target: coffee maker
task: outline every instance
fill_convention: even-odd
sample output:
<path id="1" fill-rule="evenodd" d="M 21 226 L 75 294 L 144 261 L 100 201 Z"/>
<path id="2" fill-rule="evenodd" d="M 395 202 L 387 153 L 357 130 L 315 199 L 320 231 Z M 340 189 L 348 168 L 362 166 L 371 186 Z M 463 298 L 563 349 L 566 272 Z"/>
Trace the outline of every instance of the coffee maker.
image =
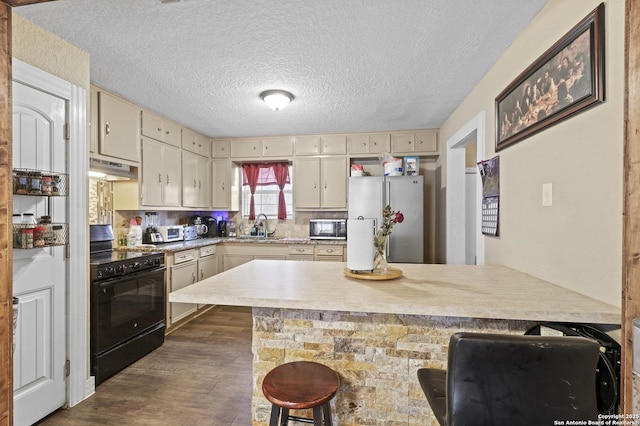
<path id="1" fill-rule="evenodd" d="M 227 221 L 223 220 L 219 220 L 221 221 L 218 221 L 218 235 L 221 237 L 227 237 Z"/>
<path id="2" fill-rule="evenodd" d="M 206 235 L 203 235 L 208 238 L 213 238 L 218 236 L 218 227 L 216 219 L 211 216 L 206 216 L 203 218 L 203 222 L 207 227 L 208 229 Z"/>
<path id="3" fill-rule="evenodd" d="M 157 227 L 158 212 L 145 212 L 146 220 L 146 227 L 143 233 L 142 238 L 142 242 L 146 244 L 162 243 L 163 241 L 162 235 L 158 232 Z"/>

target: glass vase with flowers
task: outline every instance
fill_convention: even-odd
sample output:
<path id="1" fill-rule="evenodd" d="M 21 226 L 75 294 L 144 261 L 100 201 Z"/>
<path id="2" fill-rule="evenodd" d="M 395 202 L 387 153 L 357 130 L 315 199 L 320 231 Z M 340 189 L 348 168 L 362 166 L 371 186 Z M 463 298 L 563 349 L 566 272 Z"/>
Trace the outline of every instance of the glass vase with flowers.
<path id="1" fill-rule="evenodd" d="M 404 219 L 404 215 L 399 211 L 392 210 L 391 206 L 387 205 L 383 211 L 382 222 L 374 237 L 374 248 L 375 246 L 373 266 L 374 266 L 373 272 L 377 274 L 384 275 L 388 274 L 388 264 L 386 258 L 386 251 L 388 238 L 392 231 L 394 224 L 401 223 Z"/>

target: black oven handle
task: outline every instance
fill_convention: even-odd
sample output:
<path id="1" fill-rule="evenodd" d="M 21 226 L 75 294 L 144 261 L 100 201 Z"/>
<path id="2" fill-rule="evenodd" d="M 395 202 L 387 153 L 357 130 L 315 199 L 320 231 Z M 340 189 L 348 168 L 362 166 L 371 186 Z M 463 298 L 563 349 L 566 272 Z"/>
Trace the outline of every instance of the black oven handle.
<path id="1" fill-rule="evenodd" d="M 166 270 L 166 266 L 164 266 L 152 269 L 149 269 L 126 275 L 116 277 L 102 281 L 96 283 L 99 290 L 100 289 L 110 287 L 119 282 L 126 280 L 134 279 L 154 273 L 158 272 L 162 272 Z"/>

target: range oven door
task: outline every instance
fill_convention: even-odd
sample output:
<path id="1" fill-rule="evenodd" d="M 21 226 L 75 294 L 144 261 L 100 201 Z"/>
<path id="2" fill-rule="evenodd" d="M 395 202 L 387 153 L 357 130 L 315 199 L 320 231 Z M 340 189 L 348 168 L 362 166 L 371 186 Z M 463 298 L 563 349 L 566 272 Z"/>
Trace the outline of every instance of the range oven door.
<path id="1" fill-rule="evenodd" d="M 91 349 L 94 356 L 106 351 L 160 324 L 164 325 L 166 308 L 165 297 L 165 266 L 151 271 L 145 271 L 108 280 L 93 282 L 91 292 Z"/>

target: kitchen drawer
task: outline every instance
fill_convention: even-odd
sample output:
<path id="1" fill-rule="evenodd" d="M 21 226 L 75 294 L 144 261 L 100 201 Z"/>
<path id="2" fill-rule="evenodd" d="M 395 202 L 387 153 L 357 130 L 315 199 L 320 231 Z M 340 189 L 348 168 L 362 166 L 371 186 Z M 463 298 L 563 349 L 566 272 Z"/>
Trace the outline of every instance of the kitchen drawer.
<path id="1" fill-rule="evenodd" d="M 343 256 L 344 250 L 343 246 L 317 246 L 315 249 L 315 255 L 318 256 Z"/>
<path id="2" fill-rule="evenodd" d="M 289 246 L 289 249 L 288 254 L 291 255 L 312 255 L 314 254 L 314 250 L 313 246 Z"/>
<path id="3" fill-rule="evenodd" d="M 186 250 L 174 253 L 174 264 L 177 264 L 187 262 L 195 259 L 195 250 L 193 249 L 189 249 L 191 250 Z"/>
<path id="4" fill-rule="evenodd" d="M 205 246 L 200 248 L 200 258 L 206 257 L 208 256 L 215 255 L 216 253 L 216 246 L 214 245 L 210 245 L 212 246 Z"/>

